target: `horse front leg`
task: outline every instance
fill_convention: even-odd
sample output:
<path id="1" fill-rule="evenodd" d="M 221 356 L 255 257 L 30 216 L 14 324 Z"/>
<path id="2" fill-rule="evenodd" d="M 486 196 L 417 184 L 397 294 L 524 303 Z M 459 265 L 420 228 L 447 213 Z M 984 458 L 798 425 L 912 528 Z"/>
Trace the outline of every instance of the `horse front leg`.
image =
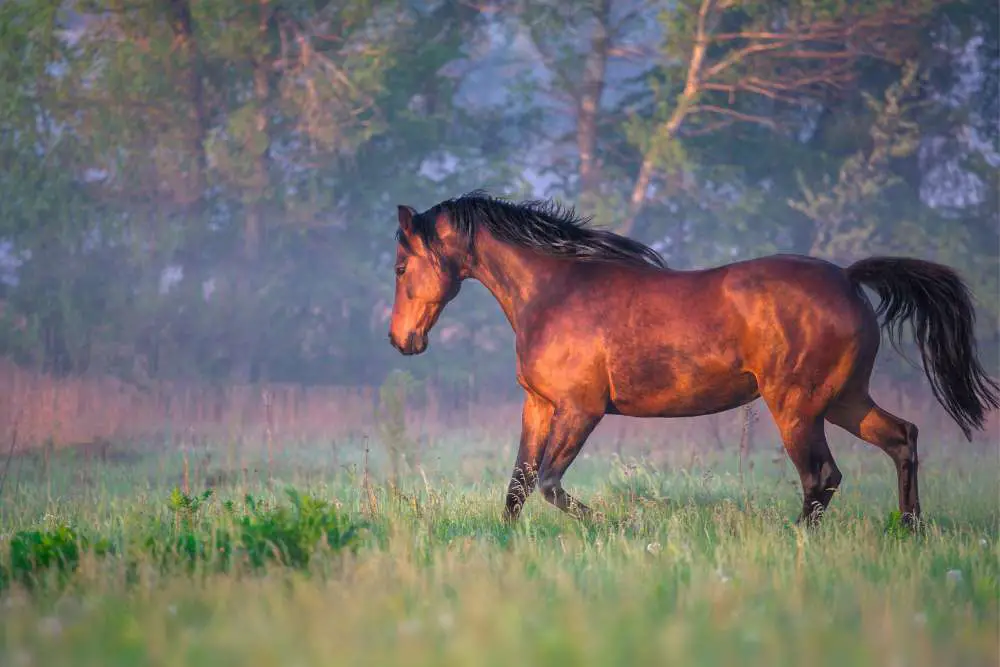
<path id="1" fill-rule="evenodd" d="M 591 509 L 574 498 L 562 488 L 562 479 L 566 471 L 578 455 L 588 437 L 603 417 L 603 413 L 593 413 L 582 410 L 574 406 L 561 406 L 554 411 L 549 430 L 549 435 L 542 459 L 538 477 L 538 483 L 541 491 L 546 500 L 563 511 L 579 519 L 589 518 L 592 514 Z"/>
<path id="2" fill-rule="evenodd" d="M 522 412 L 522 429 L 517 457 L 508 487 L 504 513 L 504 520 L 509 523 L 517 519 L 528 497 L 534 489 L 538 480 L 538 473 L 551 423 L 553 410 L 551 404 L 528 391 L 525 399 Z"/>

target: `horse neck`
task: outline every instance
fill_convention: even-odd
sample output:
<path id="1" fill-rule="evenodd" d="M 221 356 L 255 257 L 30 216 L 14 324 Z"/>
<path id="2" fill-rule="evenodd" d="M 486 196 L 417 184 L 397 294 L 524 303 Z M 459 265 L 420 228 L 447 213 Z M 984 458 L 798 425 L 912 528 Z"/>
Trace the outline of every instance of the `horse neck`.
<path id="1" fill-rule="evenodd" d="M 531 250 L 501 242 L 486 232 L 479 232 L 477 236 L 472 256 L 466 271 L 467 276 L 481 283 L 496 299 L 514 330 L 518 331 L 519 315 L 523 310 L 538 294 L 540 285 L 550 281 L 566 264 Z"/>

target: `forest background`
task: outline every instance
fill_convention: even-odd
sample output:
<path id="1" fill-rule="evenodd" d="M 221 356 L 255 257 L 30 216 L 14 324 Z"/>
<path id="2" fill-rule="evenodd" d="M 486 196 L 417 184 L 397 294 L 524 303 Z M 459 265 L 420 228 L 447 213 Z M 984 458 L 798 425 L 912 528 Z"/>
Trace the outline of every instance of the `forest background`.
<path id="1" fill-rule="evenodd" d="M 1000 180 L 998 5 L 994 1 L 692 0 L 462 1 L 272 0 L 8 0 L 0 4 L 0 382 L 2 421 L 24 439 L 65 408 L 61 439 L 106 437 L 155 403 L 155 419 L 211 420 L 204 396 L 240 393 L 270 409 L 275 399 L 257 387 L 284 387 L 279 408 L 304 420 L 310 393 L 318 397 L 315 426 L 377 409 L 379 388 L 405 368 L 415 400 L 443 414 L 479 401 L 517 400 L 512 334 L 499 308 L 480 285 L 468 285 L 439 322 L 426 355 L 403 360 L 385 340 L 392 295 L 396 204 L 425 208 L 475 188 L 514 198 L 558 197 L 601 225 L 650 243 L 676 268 L 705 267 L 776 252 L 808 253 L 843 265 L 873 254 L 910 255 L 957 267 L 977 295 L 979 348 L 991 374 L 1000 364 Z M 879 355 L 878 385 L 904 398 L 927 395 L 923 371 L 891 353 Z"/>

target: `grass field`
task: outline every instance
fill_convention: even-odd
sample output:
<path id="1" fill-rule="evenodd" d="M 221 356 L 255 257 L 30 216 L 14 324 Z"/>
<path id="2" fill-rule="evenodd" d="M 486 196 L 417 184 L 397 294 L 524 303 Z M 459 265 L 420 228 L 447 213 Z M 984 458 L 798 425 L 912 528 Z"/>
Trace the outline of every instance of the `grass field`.
<path id="1" fill-rule="evenodd" d="M 15 456 L 5 475 L 0 533 L 3 586 L 0 603 L 0 665 L 240 665 L 783 665 L 973 666 L 998 664 L 1000 571 L 998 564 L 998 467 L 995 453 L 925 457 L 920 485 L 927 523 L 921 535 L 910 535 L 894 523 L 895 476 L 887 457 L 868 447 L 836 452 L 846 480 L 821 528 L 802 532 L 791 524 L 800 504 L 797 476 L 770 451 L 758 455 L 753 472 L 741 484 L 734 453 L 701 456 L 682 469 L 595 455 L 580 458 L 565 479 L 567 488 L 607 515 L 601 523 L 577 524 L 534 495 L 515 529 L 500 524 L 499 510 L 512 455 L 511 440 L 454 436 L 424 452 L 419 472 L 404 474 L 395 493 L 386 483 L 386 467 L 375 451 L 367 487 L 360 443 L 338 447 L 288 446 L 268 464 L 268 453 L 221 443 L 203 465 L 204 452 L 190 455 L 186 476 L 182 453 L 149 447 L 111 448 L 100 462 L 72 452 Z M 301 493 L 298 510 L 286 490 Z M 214 493 L 202 502 L 200 492 L 210 485 Z"/>

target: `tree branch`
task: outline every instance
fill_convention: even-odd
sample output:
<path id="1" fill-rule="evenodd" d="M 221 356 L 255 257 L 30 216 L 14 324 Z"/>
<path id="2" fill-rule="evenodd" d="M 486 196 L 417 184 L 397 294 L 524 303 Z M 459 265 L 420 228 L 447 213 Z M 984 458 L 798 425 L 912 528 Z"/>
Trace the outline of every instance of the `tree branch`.
<path id="1" fill-rule="evenodd" d="M 596 185 L 597 175 L 596 158 L 597 128 L 597 115 L 605 85 L 605 74 L 609 55 L 610 37 L 607 25 L 610 13 L 610 0 L 600 0 L 595 10 L 595 26 L 591 41 L 591 48 L 584 64 L 583 77 L 577 110 L 577 140 L 580 163 L 579 167 L 580 189 L 581 196 L 589 193 Z"/>
<path id="2" fill-rule="evenodd" d="M 686 119 L 695 114 L 710 114 L 725 120 L 685 132 L 685 136 L 699 136 L 736 122 L 749 122 L 776 129 L 781 126 L 774 119 L 737 110 L 716 104 L 696 103 L 700 94 L 713 91 L 733 95 L 737 92 L 745 92 L 787 104 L 797 104 L 823 94 L 824 89 L 841 87 L 855 77 L 854 65 L 861 56 L 891 57 L 893 37 L 892 29 L 915 24 L 922 14 L 920 9 L 892 7 L 871 14 L 814 22 L 804 26 L 786 22 L 787 30 L 775 30 L 770 26 L 742 31 L 711 34 L 710 24 L 716 24 L 723 13 L 736 4 L 728 0 L 702 0 L 699 8 L 684 88 L 669 118 L 656 128 L 643 156 L 629 202 L 628 211 L 619 229 L 620 233 L 629 233 L 644 203 L 660 147 L 676 137 Z M 714 62 L 706 62 L 708 46 L 731 49 L 716 57 Z"/>
<path id="3" fill-rule="evenodd" d="M 688 110 L 691 114 L 702 112 L 713 113 L 728 116 L 736 120 L 747 122 L 751 122 L 767 126 L 773 129 L 777 129 L 780 125 L 770 118 L 741 112 L 729 108 L 713 105 L 694 105 Z"/>
<path id="4" fill-rule="evenodd" d="M 703 77 L 704 80 L 709 80 L 733 66 L 741 62 L 753 54 L 779 50 L 788 46 L 793 41 L 789 39 L 787 40 L 765 44 L 754 44 L 731 52 L 726 58 L 705 70 Z"/>
<path id="5" fill-rule="evenodd" d="M 725 118 L 716 122 L 710 123 L 696 129 L 690 129 L 684 130 L 681 134 L 681 136 L 688 137 L 694 137 L 707 135 L 730 126 L 736 123 L 736 119 L 732 118 Z"/>
<path id="6" fill-rule="evenodd" d="M 726 92 L 731 96 L 738 92 L 746 92 L 755 93 L 774 100 L 793 104 L 799 99 L 791 95 L 787 95 L 780 91 L 772 90 L 768 87 L 742 81 L 734 84 L 727 84 L 707 82 L 702 84 L 702 89 L 708 91 Z"/>

